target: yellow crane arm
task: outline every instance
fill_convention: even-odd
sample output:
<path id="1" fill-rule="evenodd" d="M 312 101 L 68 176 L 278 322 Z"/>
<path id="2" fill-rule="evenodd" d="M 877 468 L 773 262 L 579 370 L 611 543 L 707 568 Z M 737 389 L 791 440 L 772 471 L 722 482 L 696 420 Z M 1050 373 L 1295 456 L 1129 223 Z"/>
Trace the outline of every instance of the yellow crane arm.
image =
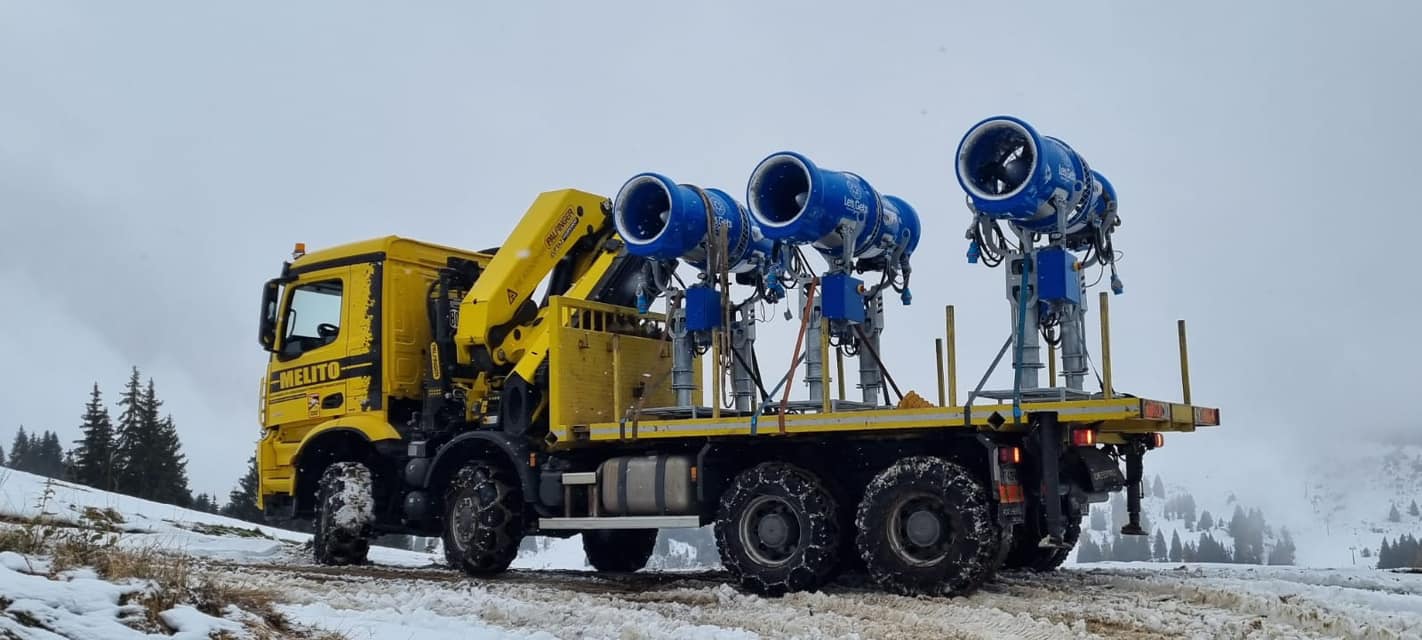
<path id="1" fill-rule="evenodd" d="M 562 190 L 540 194 L 485 268 L 460 305 L 455 342 L 468 347 L 482 347 L 491 350 L 505 340 L 520 311 L 546 276 L 586 238 L 601 234 L 609 226 L 604 197 L 576 190 Z M 468 363 L 471 349 L 460 349 L 459 362 Z"/>

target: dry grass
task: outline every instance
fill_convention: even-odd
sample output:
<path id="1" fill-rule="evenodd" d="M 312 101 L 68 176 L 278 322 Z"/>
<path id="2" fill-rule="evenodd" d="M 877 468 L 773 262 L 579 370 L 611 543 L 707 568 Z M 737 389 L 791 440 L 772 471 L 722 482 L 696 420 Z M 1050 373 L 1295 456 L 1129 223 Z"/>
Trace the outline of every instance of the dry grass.
<path id="1" fill-rule="evenodd" d="M 309 640 L 344 640 L 345 636 L 331 632 L 311 632 L 293 627 L 288 619 L 278 611 L 269 592 L 222 581 L 221 573 L 205 570 L 200 562 L 189 556 L 167 552 L 157 547 L 127 548 L 120 546 L 119 525 L 124 523 L 123 515 L 112 509 L 87 508 L 80 518 L 80 526 L 53 521 L 43 516 L 18 521 L 8 526 L 0 525 L 0 551 L 13 551 L 27 556 L 48 555 L 52 574 L 89 566 L 101 577 L 112 582 L 143 581 L 149 586 L 130 597 L 129 602 L 140 604 L 145 612 L 144 631 L 172 633 L 161 621 L 160 613 L 181 605 L 189 605 L 213 617 L 227 617 L 230 608 L 235 607 L 246 614 L 237 616 L 251 634 L 259 640 L 298 638 Z M 37 505 L 42 515 L 52 494 L 52 487 L 48 487 Z"/>
<path id="2" fill-rule="evenodd" d="M 271 592 L 224 581 L 219 573 L 208 570 L 190 556 L 167 553 L 157 548 L 126 549 L 118 547 L 114 537 L 70 536 L 51 548 L 52 565 L 55 572 L 77 567 L 90 567 L 104 579 L 117 582 L 136 580 L 148 582 L 149 588 L 138 594 L 130 601 L 143 606 L 147 630 L 172 633 L 162 623 L 160 613 L 181 605 L 190 605 L 202 612 L 215 617 L 228 617 L 230 606 L 249 614 L 237 616 L 257 640 L 275 640 L 281 638 L 308 638 L 314 640 L 343 640 L 344 636 L 334 633 L 312 633 L 295 627 L 277 610 Z"/>

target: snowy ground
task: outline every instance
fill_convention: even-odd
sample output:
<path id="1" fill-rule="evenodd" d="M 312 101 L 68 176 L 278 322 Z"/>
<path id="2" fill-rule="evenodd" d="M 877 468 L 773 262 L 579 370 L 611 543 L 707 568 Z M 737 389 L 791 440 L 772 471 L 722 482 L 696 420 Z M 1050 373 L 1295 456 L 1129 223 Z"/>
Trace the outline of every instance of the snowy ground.
<path id="1" fill-rule="evenodd" d="M 578 540 L 556 541 L 496 580 L 471 580 L 437 565 L 432 555 L 379 549 L 368 567 L 338 568 L 311 565 L 301 545 L 305 535 L 248 525 L 223 518 L 61 484 L 47 485 L 32 476 L 11 471 L 0 486 L 0 514 L 12 519 L 44 513 L 81 524 L 88 506 L 118 512 L 124 545 L 159 545 L 202 558 L 203 568 L 230 584 L 280 594 L 278 609 L 295 623 L 353 638 L 741 638 L 774 637 L 833 638 L 1014 638 L 1299 637 L 1422 638 L 1422 576 L 1361 569 L 1330 570 L 1220 565 L 1101 564 L 1068 569 L 1051 575 L 1005 574 L 972 597 L 957 599 L 918 599 L 887 595 L 848 578 L 820 592 L 767 600 L 726 587 L 721 572 L 659 572 L 609 576 L 573 569 L 583 567 Z M 63 613 L 69 638 L 123 637 L 125 612 L 123 593 L 137 586 L 107 583 L 82 570 L 50 579 L 7 554 L 0 557 L 0 637 L 51 638 L 15 624 L 16 614 L 35 609 Z M 173 626 L 196 638 L 221 629 L 231 621 L 177 608 Z"/>

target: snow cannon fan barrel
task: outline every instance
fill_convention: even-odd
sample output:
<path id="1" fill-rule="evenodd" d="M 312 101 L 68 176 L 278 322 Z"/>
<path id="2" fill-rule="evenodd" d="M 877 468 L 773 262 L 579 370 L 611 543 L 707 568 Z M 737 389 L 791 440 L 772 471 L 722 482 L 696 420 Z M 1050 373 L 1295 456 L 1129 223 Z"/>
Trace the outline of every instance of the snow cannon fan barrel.
<path id="1" fill-rule="evenodd" d="M 1066 231 L 1070 233 L 1081 229 L 1094 215 L 1104 212 L 1103 190 L 1114 200 L 1114 192 L 1104 178 L 1098 186 L 1095 174 L 1081 156 L 1061 140 L 1040 134 L 1025 121 L 1011 116 L 997 116 L 980 121 L 968 131 L 958 146 L 956 165 L 957 178 L 976 211 L 995 219 L 1007 220 L 1021 228 L 1037 232 L 1054 231 L 1057 221 L 1056 202 L 1068 208 Z"/>
<path id="2" fill-rule="evenodd" d="M 905 256 L 917 245 L 920 228 L 917 213 L 901 199 L 891 196 L 882 196 L 863 178 L 853 173 L 822 169 L 801 154 L 785 151 L 767 156 L 753 171 L 747 187 L 747 199 L 751 214 L 768 238 L 794 244 L 812 244 L 824 254 L 834 255 L 843 250 L 844 234 L 835 233 L 847 224 L 852 225 L 853 257 L 868 258 L 891 253 L 902 247 Z"/>
<path id="3" fill-rule="evenodd" d="M 765 237 L 744 208 L 724 191 L 679 184 L 660 174 L 643 172 L 628 180 L 617 193 L 613 206 L 613 222 L 629 253 L 641 257 L 665 260 L 682 259 L 698 269 L 706 268 L 706 241 L 709 231 L 707 209 L 709 203 L 715 225 L 726 228 L 729 271 L 735 273 L 749 272 L 772 255 L 773 243 Z"/>

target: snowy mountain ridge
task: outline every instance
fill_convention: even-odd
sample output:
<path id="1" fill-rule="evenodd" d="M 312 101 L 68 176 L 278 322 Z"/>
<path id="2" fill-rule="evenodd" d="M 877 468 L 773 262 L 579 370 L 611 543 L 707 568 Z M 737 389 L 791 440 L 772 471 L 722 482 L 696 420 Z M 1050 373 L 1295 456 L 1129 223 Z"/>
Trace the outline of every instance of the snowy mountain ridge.
<path id="1" fill-rule="evenodd" d="M 1158 528 L 1168 543 L 1175 533 L 1185 542 L 1199 539 L 1198 519 L 1208 511 L 1213 522 L 1209 534 L 1229 551 L 1235 547 L 1229 524 L 1237 507 L 1246 513 L 1258 508 L 1267 526 L 1264 538 L 1265 559 L 1287 531 L 1295 546 L 1294 565 L 1306 568 L 1376 567 L 1377 553 L 1384 539 L 1394 540 L 1403 535 L 1422 536 L 1422 512 L 1411 514 L 1411 504 L 1422 501 L 1422 444 L 1344 441 L 1301 458 L 1294 468 L 1297 476 L 1269 476 L 1256 478 L 1251 485 L 1238 485 L 1194 476 L 1180 483 L 1175 475 L 1164 477 L 1165 499 L 1153 494 L 1153 478 L 1149 476 L 1142 504 L 1144 519 L 1153 535 Z M 1113 543 L 1120 523 L 1113 521 L 1111 505 L 1122 501 L 1115 497 L 1110 503 L 1093 505 L 1093 509 L 1105 512 L 1106 528 L 1093 531 L 1090 516 L 1083 523 L 1083 535 L 1098 545 Z M 1194 499 L 1195 523 L 1166 512 L 1172 501 L 1188 496 Z M 1389 520 L 1396 508 L 1397 521 Z"/>

